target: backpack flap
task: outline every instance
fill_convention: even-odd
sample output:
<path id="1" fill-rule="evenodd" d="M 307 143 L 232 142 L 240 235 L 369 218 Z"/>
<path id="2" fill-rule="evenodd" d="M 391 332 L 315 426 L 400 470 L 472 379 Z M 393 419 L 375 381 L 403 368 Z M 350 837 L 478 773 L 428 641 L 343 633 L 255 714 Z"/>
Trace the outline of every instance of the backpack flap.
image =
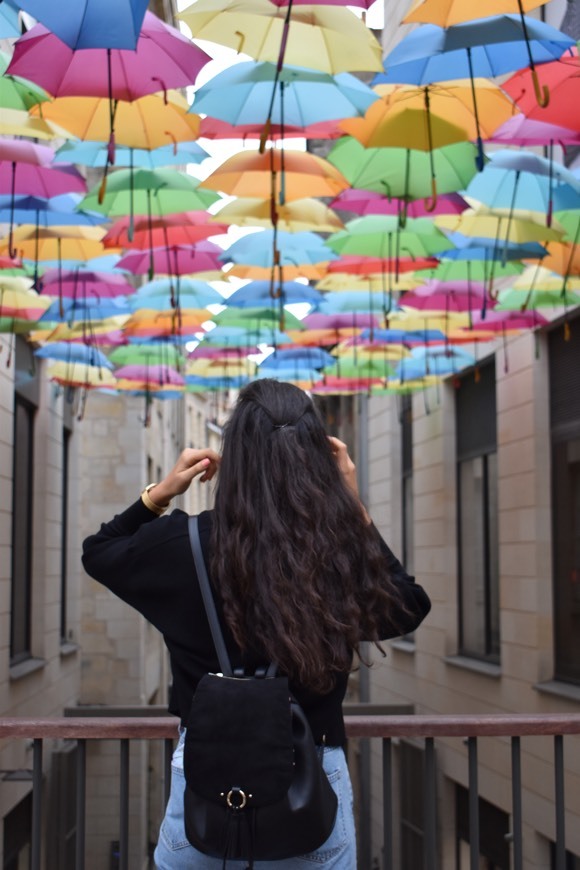
<path id="1" fill-rule="evenodd" d="M 184 752 L 184 771 L 188 787 L 202 798 L 231 809 L 256 808 L 281 800 L 288 793 L 294 774 L 294 760 L 291 701 L 287 678 L 283 677 L 265 679 L 224 677 L 207 673 L 200 681 L 194 696 L 187 724 Z"/>

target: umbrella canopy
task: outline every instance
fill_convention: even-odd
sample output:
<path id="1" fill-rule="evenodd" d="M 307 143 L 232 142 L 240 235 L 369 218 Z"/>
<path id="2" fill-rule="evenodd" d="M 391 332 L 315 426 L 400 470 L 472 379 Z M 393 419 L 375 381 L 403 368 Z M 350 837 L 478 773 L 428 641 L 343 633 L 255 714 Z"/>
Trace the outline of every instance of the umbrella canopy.
<path id="1" fill-rule="evenodd" d="M 138 216 L 134 219 L 132 229 L 130 217 L 119 218 L 108 230 L 103 240 L 105 247 L 118 247 L 144 249 L 192 244 L 213 236 L 226 233 L 228 229 L 227 223 L 217 223 L 206 211 L 194 211 L 168 214 L 161 217 Z"/>
<path id="2" fill-rule="evenodd" d="M 287 233 L 279 230 L 275 235 L 273 230 L 263 230 L 256 233 L 249 234 L 232 243 L 226 251 L 221 255 L 221 259 L 226 262 L 266 266 L 271 266 L 274 262 L 274 250 L 278 256 L 276 261 L 283 265 L 327 262 L 337 257 L 317 234 L 310 232 Z"/>
<path id="3" fill-rule="evenodd" d="M 108 355 L 110 362 L 116 366 L 139 364 L 148 366 L 155 365 L 166 365 L 180 370 L 184 362 L 184 356 L 181 348 L 168 341 L 152 342 L 138 344 L 130 343 L 113 349 Z"/>
<path id="4" fill-rule="evenodd" d="M 157 147 L 152 150 L 122 146 L 116 146 L 115 161 L 117 166 L 124 166 L 136 168 L 153 169 L 170 166 L 182 166 L 189 163 L 199 164 L 209 155 L 196 141 L 186 141 Z M 53 163 L 61 162 L 81 164 L 95 168 L 104 168 L 107 164 L 107 148 L 104 142 L 98 141 L 66 142 L 55 153 Z M 127 105 L 137 106 L 142 100 Z M 149 98 L 140 98 L 144 100 Z"/>
<path id="5" fill-rule="evenodd" d="M 13 2 L 43 24 L 69 46 L 74 49 L 100 48 L 135 49 L 149 0 L 87 0 L 61 0 L 57 3 L 47 3 L 42 0 L 13 0 Z"/>
<path id="6" fill-rule="evenodd" d="M 18 11 L 9 0 L 5 0 L 0 5 L 0 39 L 18 37 L 21 33 L 20 23 Z"/>
<path id="7" fill-rule="evenodd" d="M 189 142 L 198 138 L 200 118 L 188 112 L 188 104 L 184 97 L 176 91 L 169 91 L 165 96 L 153 94 L 136 99 L 132 102 L 119 100 L 115 103 L 113 116 L 115 143 L 129 149 L 153 150 L 162 147 L 171 149 L 179 142 Z M 111 125 L 111 112 L 108 98 L 95 96 L 58 97 L 52 102 L 32 110 L 33 115 L 38 115 L 80 139 L 104 143 L 109 140 Z M 115 164 L 139 167 L 139 156 L 133 151 L 120 151 L 115 150 Z M 108 151 L 101 148 L 89 165 L 107 166 Z M 148 168 L 154 169 L 152 158 L 146 163 L 142 157 L 140 162 Z M 83 163 L 83 152 L 79 161 L 73 153 L 73 161 Z M 80 146 L 76 143 L 68 148 Z"/>
<path id="8" fill-rule="evenodd" d="M 50 99 L 48 94 L 41 88 L 31 82 L 4 75 L 10 61 L 10 54 L 0 50 L 0 106 L 3 110 L 9 109 L 26 112 L 36 104 L 45 102 Z"/>
<path id="9" fill-rule="evenodd" d="M 206 117 L 201 120 L 200 129 L 200 137 L 211 139 L 224 139 L 261 140 L 264 133 L 264 125 L 260 124 L 240 125 L 232 125 L 214 118 Z M 285 125 L 270 125 L 268 135 L 271 140 L 295 138 L 308 138 L 331 139 L 340 137 L 342 133 L 337 121 L 330 121 L 309 125 L 305 127 L 300 127 Z"/>
<path id="10" fill-rule="evenodd" d="M 227 298 L 227 306 L 234 307 L 247 308 L 271 303 L 274 296 L 271 281 L 255 281 L 250 282 L 237 290 Z M 281 305 L 307 302 L 316 307 L 322 300 L 324 296 L 309 285 L 293 281 L 286 281 L 281 283 L 277 283 L 275 287 L 275 296 L 280 298 Z"/>
<path id="11" fill-rule="evenodd" d="M 473 4 L 472 0 L 415 0 L 411 9 L 403 19 L 403 23 L 433 23 L 445 28 L 468 21 L 480 18 L 482 9 Z M 505 13 L 517 14 L 521 12 L 527 12 L 545 4 L 548 0 L 487 0 L 485 7 L 485 16 L 493 16 Z"/>
<path id="12" fill-rule="evenodd" d="M 49 342 L 34 351 L 35 356 L 45 359 L 57 360 L 69 363 L 84 363 L 93 366 L 98 366 L 108 369 L 113 369 L 113 363 L 109 360 L 105 354 L 92 345 L 71 342 L 56 341 Z"/>
<path id="13" fill-rule="evenodd" d="M 48 366 L 47 371 L 48 378 L 64 386 L 84 388 L 116 387 L 116 379 L 112 372 L 100 365 L 92 365 L 86 362 L 73 362 L 59 361 Z"/>
<path id="14" fill-rule="evenodd" d="M 32 260 L 47 261 L 87 260 L 100 255 L 104 250 L 102 243 L 104 231 L 101 227 L 77 226 L 30 227 L 24 226 L 15 230 L 13 236 L 13 242 L 21 257 Z M 0 250 L 4 251 L 8 250 L 8 241 L 0 241 Z"/>
<path id="15" fill-rule="evenodd" d="M 407 223 L 405 230 L 401 230 L 396 217 L 384 216 L 368 216 L 354 219 L 346 224 L 345 229 L 329 237 L 327 244 L 332 250 L 342 254 L 355 254 L 373 257 L 393 256 L 396 249 L 411 257 L 433 256 L 454 247 L 429 218 L 410 219 Z"/>
<path id="16" fill-rule="evenodd" d="M 148 274 L 151 280 L 153 274 L 164 275 L 184 275 L 202 272 L 218 271 L 220 267 L 220 256 L 222 249 L 209 241 L 201 241 L 195 245 L 162 247 L 144 251 L 137 250 L 129 252 L 122 257 L 118 267 L 126 269 L 133 274 L 140 275 Z"/>
<path id="17" fill-rule="evenodd" d="M 282 151 L 272 148 L 266 150 L 263 154 L 256 151 L 246 151 L 238 153 L 227 159 L 198 186 L 208 188 L 235 196 L 268 198 L 274 192 L 277 200 L 283 202 L 313 196 L 333 196 L 349 186 L 348 182 L 337 168 L 322 158 L 308 152 L 292 151 Z"/>
<path id="18" fill-rule="evenodd" d="M 214 77 L 196 92 L 193 104 L 195 111 L 235 124 L 262 124 L 269 123 L 301 126 L 363 114 L 368 107 L 377 100 L 377 95 L 365 84 L 349 73 L 342 73 L 335 76 L 316 70 L 286 65 L 279 71 L 276 64 L 267 62 L 259 63 L 251 61 L 233 65 Z"/>
<path id="19" fill-rule="evenodd" d="M 348 188 L 330 203 L 331 208 L 352 212 L 362 216 L 374 214 L 397 215 L 406 207 L 408 218 L 423 217 L 436 214 L 459 214 L 468 206 L 465 200 L 457 193 L 439 195 L 434 209 L 429 212 L 423 199 L 410 201 L 406 204 L 397 198 L 389 198 L 377 192 L 353 188 Z"/>
<path id="20" fill-rule="evenodd" d="M 135 363 L 133 364 L 123 365 L 115 370 L 115 378 L 123 380 L 129 380 L 133 382 L 137 382 L 141 388 L 152 386 L 163 387 L 168 385 L 175 386 L 183 386 L 185 382 L 183 377 L 178 371 L 167 364 L 159 364 Z"/>
<path id="21" fill-rule="evenodd" d="M 272 200 L 252 198 L 239 198 L 227 204 L 212 219 L 222 225 L 269 227 L 275 224 L 279 230 L 290 232 L 310 231 L 325 232 L 334 232 L 345 226 L 334 211 L 319 200 L 308 198 L 294 200 L 283 205 L 273 204 Z"/>
<path id="22" fill-rule="evenodd" d="M 370 190 L 392 197 L 398 197 L 405 200 L 426 197 L 435 194 L 454 192 L 465 189 L 476 172 L 475 160 L 476 148 L 470 143 L 461 142 L 428 152 L 403 148 L 366 148 L 353 137 L 345 137 L 333 146 L 328 159 L 348 180 L 351 186 Z"/>
<path id="23" fill-rule="evenodd" d="M 534 310 L 538 308 L 557 308 L 575 306 L 580 305 L 580 295 L 571 291 L 564 290 L 560 292 L 533 290 L 527 292 L 510 288 L 499 292 L 497 303 L 495 307 L 495 311 L 519 311 Z"/>
<path id="24" fill-rule="evenodd" d="M 50 269 L 45 272 L 42 278 L 42 286 L 40 292 L 44 295 L 84 300 L 98 300 L 134 294 L 134 288 L 123 275 L 111 273 L 100 273 L 96 271 L 78 269 L 72 270 L 66 270 Z"/>
<path id="25" fill-rule="evenodd" d="M 558 126 L 541 120 L 532 119 L 522 114 L 517 114 L 499 126 L 491 138 L 493 142 L 526 147 L 537 145 L 561 144 L 566 145 L 573 144 L 580 145 L 580 131 Z M 570 123 L 567 118 L 565 123 Z"/>
<path id="26" fill-rule="evenodd" d="M 209 60 L 209 56 L 174 28 L 166 24 L 151 13 L 147 11 L 135 50 L 90 48 L 75 52 L 41 24 L 36 25 L 16 42 L 13 55 L 7 74 L 24 78 L 36 83 L 53 96 L 92 96 L 131 101 L 148 94 L 171 88 L 185 87 L 193 84 L 200 70 Z"/>
<path id="27" fill-rule="evenodd" d="M 543 64 L 541 70 L 542 81 L 549 90 L 550 100 L 548 106 L 538 106 L 536 98 L 534 79 L 530 71 L 526 69 L 518 71 L 501 86 L 515 101 L 523 114 L 531 119 L 566 127 L 580 133 L 580 122 L 579 113 L 570 109 L 578 102 L 578 82 L 580 74 L 580 60 L 576 47 L 556 61 Z"/>
<path id="28" fill-rule="evenodd" d="M 529 241 L 544 241 L 561 239 L 564 234 L 564 227 L 548 227 L 539 221 L 515 215 L 496 214 L 485 210 L 474 210 L 468 209 L 463 214 L 450 216 L 442 215 L 435 218 L 435 224 L 442 230 L 452 232 L 458 232 L 464 235 L 476 237 L 485 237 L 497 239 L 499 243 L 508 242 L 525 243 Z"/>
<path id="29" fill-rule="evenodd" d="M 185 21 L 195 39 L 203 39 L 233 48 L 259 61 L 277 62 L 284 36 L 284 59 L 287 64 L 317 69 L 330 73 L 352 70 L 381 70 L 381 48 L 373 34 L 350 10 L 323 5 L 306 5 L 292 10 L 291 27 L 285 26 L 287 11 L 265 0 L 198 0 L 177 16 Z"/>
<path id="30" fill-rule="evenodd" d="M 64 194 L 55 197 L 45 198 L 29 195 L 20 195 L 13 198 L 5 195 L 0 196 L 0 223 L 8 223 L 12 220 L 16 224 L 35 224 L 40 226 L 61 225 L 94 225 L 103 223 L 103 216 L 76 209 L 79 199 L 73 195 Z"/>

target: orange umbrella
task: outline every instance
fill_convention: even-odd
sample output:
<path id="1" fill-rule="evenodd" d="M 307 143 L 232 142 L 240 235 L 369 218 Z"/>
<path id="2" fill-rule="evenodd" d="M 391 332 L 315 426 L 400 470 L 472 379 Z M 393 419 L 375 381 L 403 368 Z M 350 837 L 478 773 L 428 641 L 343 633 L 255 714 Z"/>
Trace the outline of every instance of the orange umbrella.
<path id="1" fill-rule="evenodd" d="M 326 160 L 308 152 L 287 151 L 271 148 L 262 153 L 258 151 L 244 151 L 230 157 L 206 179 L 200 183 L 199 187 L 223 192 L 233 196 L 267 198 L 274 195 L 281 204 L 287 201 L 309 197 L 334 196 L 351 185 L 340 172 Z"/>
<path id="2" fill-rule="evenodd" d="M 471 0 L 415 0 L 410 12 L 403 18 L 403 23 L 432 23 L 444 28 L 482 17 L 482 12 L 486 17 L 502 14 L 515 14 L 527 12 L 545 4 L 548 0 L 486 0 L 485 10 Z"/>
<path id="3" fill-rule="evenodd" d="M 547 269 L 557 273 L 563 276 L 571 275 L 580 276 L 580 246 L 572 243 L 554 242 L 550 242 L 545 246 L 548 251 L 548 255 L 542 258 L 541 265 Z M 537 262 L 531 260 L 527 262 Z"/>
<path id="4" fill-rule="evenodd" d="M 284 281 L 293 280 L 301 277 L 316 281 L 321 279 L 327 273 L 328 262 L 321 262 L 313 264 L 309 264 L 285 265 L 277 268 L 279 272 L 279 276 L 276 283 Z M 243 264 L 235 264 L 226 273 L 228 277 L 233 276 L 238 278 L 256 280 L 270 280 L 272 277 L 272 268 L 268 266 L 263 266 Z"/>
<path id="5" fill-rule="evenodd" d="M 153 337 L 175 335 L 188 335 L 203 331 L 202 324 L 211 318 L 210 312 L 206 309 L 188 309 L 184 311 L 173 310 L 160 312 L 152 309 L 140 309 L 127 320 L 123 328 L 125 335 L 129 337 Z"/>

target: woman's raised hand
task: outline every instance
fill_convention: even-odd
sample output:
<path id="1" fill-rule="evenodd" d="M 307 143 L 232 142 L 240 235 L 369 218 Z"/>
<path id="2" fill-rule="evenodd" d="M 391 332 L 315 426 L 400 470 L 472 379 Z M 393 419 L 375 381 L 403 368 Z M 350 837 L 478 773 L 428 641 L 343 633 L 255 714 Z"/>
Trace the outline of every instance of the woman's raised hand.
<path id="1" fill-rule="evenodd" d="M 356 468 L 354 463 L 349 455 L 347 445 L 334 436 L 327 436 L 339 470 L 343 476 L 346 485 L 360 502 L 356 472 Z M 371 519 L 361 501 L 361 506 L 366 522 L 370 523 Z"/>
<path id="2" fill-rule="evenodd" d="M 205 483 L 214 477 L 218 470 L 220 458 L 216 451 L 210 448 L 195 449 L 187 447 L 181 454 L 174 467 L 163 480 L 149 491 L 151 499 L 160 506 L 168 505 L 172 498 L 186 491 L 195 477 L 200 476 L 200 482 Z"/>

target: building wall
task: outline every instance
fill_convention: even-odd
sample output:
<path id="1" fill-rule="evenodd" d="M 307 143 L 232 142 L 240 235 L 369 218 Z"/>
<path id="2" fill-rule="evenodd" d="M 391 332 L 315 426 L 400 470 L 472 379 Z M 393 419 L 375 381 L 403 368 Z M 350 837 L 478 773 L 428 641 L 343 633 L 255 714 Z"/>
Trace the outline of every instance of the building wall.
<path id="1" fill-rule="evenodd" d="M 412 703 L 417 713 L 579 712 L 580 690 L 572 685 L 554 682 L 548 353 L 545 339 L 527 335 L 512 340 L 496 353 L 496 373 L 501 654 L 499 666 L 458 655 L 458 571 L 454 388 L 452 380 L 413 398 L 414 567 L 417 578 L 430 594 L 433 609 L 411 643 L 402 640 L 389 643 L 388 658 L 370 670 L 371 700 L 376 703 Z M 401 551 L 401 496 L 400 427 L 397 420 L 397 397 L 382 397 L 369 401 L 369 423 L 371 431 L 369 506 L 373 518 L 396 553 Z M 552 741 L 531 737 L 522 744 L 525 868 L 548 867 L 547 840 L 555 840 Z M 459 740 L 441 740 L 437 742 L 441 868 L 454 867 L 453 783 L 467 784 L 467 749 Z M 510 749 L 507 739 L 479 741 L 479 788 L 481 796 L 510 815 L 511 810 Z M 566 738 L 567 850 L 580 856 L 580 810 L 578 738 Z M 381 782 L 378 775 L 373 785 L 374 832 L 373 854 L 379 856 L 382 834 L 379 811 Z M 380 746 L 376 746 L 374 770 L 380 770 Z"/>

